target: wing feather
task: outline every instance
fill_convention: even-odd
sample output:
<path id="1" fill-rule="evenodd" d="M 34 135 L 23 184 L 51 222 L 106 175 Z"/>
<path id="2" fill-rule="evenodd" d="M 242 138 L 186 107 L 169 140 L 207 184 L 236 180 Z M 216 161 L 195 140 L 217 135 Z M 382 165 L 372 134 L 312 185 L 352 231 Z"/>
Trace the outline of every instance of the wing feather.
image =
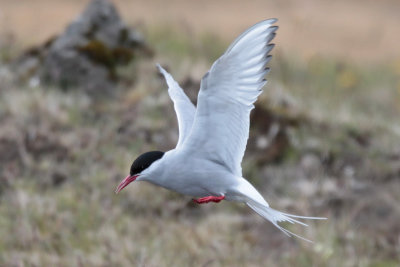
<path id="1" fill-rule="evenodd" d="M 157 63 L 157 68 L 164 77 L 166 81 L 169 88 L 168 91 L 170 97 L 174 104 L 174 108 L 177 115 L 179 132 L 179 137 L 178 142 L 176 148 L 181 147 L 185 140 L 188 136 L 192 127 L 194 119 L 196 108 L 187 96 L 179 85 L 167 71 L 158 64 Z"/>
<path id="2" fill-rule="evenodd" d="M 267 82 L 264 78 L 269 71 L 266 65 L 272 57 L 268 54 L 275 45 L 269 43 L 275 36 L 278 27 L 272 25 L 277 19 L 271 19 L 260 22 L 251 27 L 243 33 L 230 45 L 226 51 L 212 66 L 208 73 L 203 77 L 198 98 L 197 108 L 191 132 L 185 143 L 184 149 L 190 150 L 190 152 L 220 164 L 238 176 L 242 177 L 241 163 L 245 150 L 249 134 L 250 112 L 254 107 L 254 103 L 262 92 L 262 88 Z"/>

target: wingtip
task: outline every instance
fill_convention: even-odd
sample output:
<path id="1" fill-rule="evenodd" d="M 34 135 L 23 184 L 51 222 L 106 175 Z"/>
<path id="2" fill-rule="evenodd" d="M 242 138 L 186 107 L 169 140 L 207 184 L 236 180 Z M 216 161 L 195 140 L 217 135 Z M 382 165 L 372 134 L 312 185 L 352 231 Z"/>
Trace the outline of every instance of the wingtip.
<path id="1" fill-rule="evenodd" d="M 266 53 L 268 53 L 275 47 L 275 43 L 268 43 L 267 48 L 268 48 L 268 52 Z"/>
<path id="2" fill-rule="evenodd" d="M 255 24 L 251 27 L 250 28 L 254 27 L 255 26 L 264 25 L 268 25 L 269 28 L 274 28 L 273 32 L 274 31 L 276 31 L 279 27 L 275 25 L 272 24 L 274 24 L 279 20 L 275 18 L 273 18 L 269 19 L 263 20 Z"/>
<path id="3" fill-rule="evenodd" d="M 264 24 L 264 23 L 269 24 L 273 24 L 277 22 L 279 20 L 276 18 L 269 18 L 271 19 L 267 19 L 259 22 L 259 23 Z"/>
<path id="4" fill-rule="evenodd" d="M 270 27 L 270 28 L 273 34 L 274 32 L 276 35 L 276 32 L 279 28 L 279 26 L 275 25 L 273 26 Z"/>
<path id="5" fill-rule="evenodd" d="M 265 19 L 258 22 L 257 24 L 261 23 L 265 23 L 272 24 L 276 23 L 278 20 L 277 18 L 268 18 L 270 19 Z"/>
<path id="6" fill-rule="evenodd" d="M 159 72 L 160 70 L 160 73 L 163 69 L 159 63 L 156 63 L 156 66 Z"/>
<path id="7" fill-rule="evenodd" d="M 167 77 L 169 73 L 158 63 L 156 63 L 157 68 L 160 74 L 162 74 L 167 80 Z"/>
<path id="8" fill-rule="evenodd" d="M 272 24 L 277 22 L 279 20 L 276 18 L 272 18 L 270 19 L 269 19 L 271 23 Z"/>

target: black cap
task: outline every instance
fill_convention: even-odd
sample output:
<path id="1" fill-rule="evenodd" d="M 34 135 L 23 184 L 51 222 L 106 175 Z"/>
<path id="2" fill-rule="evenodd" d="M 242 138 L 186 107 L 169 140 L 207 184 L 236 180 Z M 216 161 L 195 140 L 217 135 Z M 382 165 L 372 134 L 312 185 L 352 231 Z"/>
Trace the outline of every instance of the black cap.
<path id="1" fill-rule="evenodd" d="M 140 173 L 147 168 L 155 161 L 163 157 L 164 153 L 165 152 L 157 151 L 150 151 L 152 152 L 147 152 L 141 155 L 133 162 L 131 166 L 130 173 L 131 176 Z"/>

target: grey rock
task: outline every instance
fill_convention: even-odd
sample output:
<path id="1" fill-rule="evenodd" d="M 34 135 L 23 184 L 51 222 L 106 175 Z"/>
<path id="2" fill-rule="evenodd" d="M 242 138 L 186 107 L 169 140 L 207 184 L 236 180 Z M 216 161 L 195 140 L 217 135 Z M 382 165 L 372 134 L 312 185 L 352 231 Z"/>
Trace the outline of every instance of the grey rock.
<path id="1" fill-rule="evenodd" d="M 61 35 L 49 41 L 41 47 L 30 49 L 18 61 L 18 65 L 26 77 L 24 69 L 29 69 L 28 77 L 32 72 L 32 57 L 38 58 L 35 73 L 40 79 L 41 83 L 50 84 L 67 90 L 82 89 L 93 95 L 112 91 L 116 85 L 118 80 L 116 72 L 117 67 L 128 63 L 139 54 L 151 57 L 151 52 L 142 36 L 134 30 L 127 27 L 122 20 L 113 4 L 107 0 L 92 0 L 83 13 L 74 20 Z"/>

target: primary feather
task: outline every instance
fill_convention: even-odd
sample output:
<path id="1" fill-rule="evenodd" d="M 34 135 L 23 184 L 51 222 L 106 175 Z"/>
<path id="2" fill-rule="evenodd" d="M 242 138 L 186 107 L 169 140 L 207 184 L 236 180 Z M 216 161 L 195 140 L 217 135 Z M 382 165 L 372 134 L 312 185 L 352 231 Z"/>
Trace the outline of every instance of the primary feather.
<path id="1" fill-rule="evenodd" d="M 253 103 L 262 92 L 262 88 L 266 83 L 265 76 L 269 70 L 266 65 L 271 58 L 268 54 L 274 46 L 269 43 L 274 38 L 277 27 L 271 25 L 277 20 L 271 19 L 260 22 L 249 29 L 237 38 L 227 50 L 212 66 L 208 73 L 202 78 L 197 107 L 191 133 L 186 141 L 185 148 L 201 156 L 206 157 L 225 166 L 238 177 L 242 177 L 241 163 L 245 150 L 249 134 L 250 112 L 254 107 Z"/>

